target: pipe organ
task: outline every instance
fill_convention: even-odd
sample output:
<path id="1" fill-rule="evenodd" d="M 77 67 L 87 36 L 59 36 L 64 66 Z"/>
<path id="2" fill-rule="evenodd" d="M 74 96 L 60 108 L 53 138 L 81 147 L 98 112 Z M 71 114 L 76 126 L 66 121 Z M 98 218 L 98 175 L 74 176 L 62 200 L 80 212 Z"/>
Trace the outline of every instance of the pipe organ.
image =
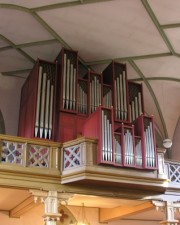
<path id="1" fill-rule="evenodd" d="M 60 69 L 61 70 L 57 72 L 60 73 L 60 82 L 59 87 L 61 88 L 60 101 L 60 109 L 62 110 L 76 112 L 77 110 L 77 76 L 78 70 L 77 72 L 78 66 L 77 52 L 73 51 L 69 51 L 65 49 L 62 49 L 62 51 L 58 57 L 57 58 L 57 63 L 61 65 Z"/>
<path id="2" fill-rule="evenodd" d="M 139 137 L 135 136 L 134 142 L 135 146 L 135 161 L 136 167 L 140 167 L 141 168 L 143 164 L 142 165 L 143 160 L 143 156 L 142 147 L 141 137 Z"/>
<path id="3" fill-rule="evenodd" d="M 99 75 L 95 73 L 89 71 L 89 83 L 90 89 L 89 96 L 90 112 L 89 112 L 90 114 L 94 112 L 95 112 L 95 111 L 101 104 L 101 75 Z"/>
<path id="4" fill-rule="evenodd" d="M 80 135 L 97 138 L 98 142 L 97 153 L 97 163 L 102 164 L 108 164 L 121 167 L 132 167 L 142 169 L 157 169 L 156 156 L 156 149 L 153 118 L 145 116 L 144 109 L 142 84 L 127 81 L 127 74 L 126 65 L 121 63 L 112 61 L 101 74 L 92 71 L 81 63 L 78 59 L 78 52 L 63 48 L 55 60 L 55 62 L 47 62 L 42 60 L 38 60 L 26 81 L 22 89 L 21 98 L 19 126 L 19 135 L 31 138 L 49 139 L 53 141 L 58 141 L 63 142 L 75 139 Z"/>
<path id="5" fill-rule="evenodd" d="M 114 117 L 116 121 L 128 121 L 128 95 L 127 76 L 126 69 L 126 65 L 124 64 L 118 63 L 113 61 L 103 72 L 103 82 L 105 85 L 109 85 L 108 98 L 109 96 L 110 100 L 108 99 L 111 103 L 112 99 L 113 99 L 112 105 L 114 109 Z M 108 105 L 106 100 L 105 99 L 103 103 L 106 103 L 104 104 Z M 111 97 L 111 90 L 113 90 L 113 94 Z M 103 92 L 103 97 L 106 96 Z"/>
<path id="6" fill-rule="evenodd" d="M 136 134 L 141 138 L 141 142 L 142 154 L 141 158 L 143 158 L 142 164 L 143 162 L 143 167 L 149 168 L 153 168 L 156 167 L 156 150 L 155 145 L 156 147 L 155 139 L 154 128 L 154 124 L 153 117 L 149 117 L 142 114 L 136 121 L 135 124 Z"/>
<path id="7" fill-rule="evenodd" d="M 55 99 L 56 67 L 56 63 L 53 63 L 41 60 L 38 59 L 35 65 L 25 83 L 22 89 L 21 94 L 20 114 L 19 127 L 19 132 L 18 130 L 20 136 L 40 138 L 53 139 L 54 133 L 53 129 L 53 125 L 55 117 L 55 105 L 54 103 Z"/>
<path id="8" fill-rule="evenodd" d="M 87 81 L 82 79 L 79 79 L 78 82 L 78 112 L 79 114 L 83 114 L 86 115 L 88 112 L 88 86 Z"/>
<path id="9" fill-rule="evenodd" d="M 110 108 L 111 108 L 113 104 L 112 103 L 112 88 L 111 87 L 107 85 L 103 85 L 103 104 L 102 102 L 103 106 Z"/>
<path id="10" fill-rule="evenodd" d="M 130 122 L 134 122 L 142 113 L 143 115 L 144 110 L 144 106 L 142 98 L 143 97 L 142 90 L 142 84 L 132 83 L 134 82 L 128 82 L 129 96 L 129 106 L 130 118 Z"/>
<path id="11" fill-rule="evenodd" d="M 108 161 L 112 162 L 113 160 L 113 148 L 112 131 L 112 123 L 110 111 L 105 109 L 102 109 L 101 114 L 102 112 L 101 118 L 102 122 L 101 120 L 102 133 L 101 131 L 102 137 L 102 157 L 103 161 Z"/>

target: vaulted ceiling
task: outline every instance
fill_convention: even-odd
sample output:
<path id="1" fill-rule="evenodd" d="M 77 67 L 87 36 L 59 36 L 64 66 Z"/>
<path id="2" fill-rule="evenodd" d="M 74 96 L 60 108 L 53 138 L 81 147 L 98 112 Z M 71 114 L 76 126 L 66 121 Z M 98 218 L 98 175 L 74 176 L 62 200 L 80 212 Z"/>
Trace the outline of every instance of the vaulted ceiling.
<path id="1" fill-rule="evenodd" d="M 134 81 L 143 83 L 144 91 L 145 110 L 148 115 L 154 115 L 156 126 L 160 139 L 171 138 L 174 136 L 176 145 L 179 145 L 177 133 L 180 133 L 178 123 L 180 112 L 180 15 L 180 1 L 176 0 L 96 0 L 33 0 L 29 1 L 23 0 L 0 0 L 0 77 L 1 89 L 6 85 L 6 90 L 11 91 L 17 89 L 17 82 L 11 82 L 11 79 L 17 79 L 21 86 L 27 77 L 37 58 L 52 61 L 56 58 L 62 47 L 69 48 L 77 51 L 82 62 L 96 71 L 101 72 L 113 59 L 127 64 L 127 71 L 128 79 Z M 4 100 L 0 99 L 0 108 L 3 109 Z"/>

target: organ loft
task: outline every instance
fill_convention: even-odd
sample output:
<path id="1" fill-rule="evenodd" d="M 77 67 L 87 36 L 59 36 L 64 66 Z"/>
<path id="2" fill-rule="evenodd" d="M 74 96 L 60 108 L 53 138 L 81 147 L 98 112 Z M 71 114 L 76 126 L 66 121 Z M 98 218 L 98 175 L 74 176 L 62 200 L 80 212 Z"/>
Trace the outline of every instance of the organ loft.
<path id="1" fill-rule="evenodd" d="M 156 147 L 153 117 L 145 115 L 143 96 L 143 88 L 141 84 L 128 81 L 126 65 L 118 62 L 113 61 L 106 67 L 102 73 L 97 73 L 83 66 L 78 57 L 78 52 L 63 48 L 53 63 L 38 59 L 35 65 L 22 88 L 21 95 L 19 127 L 18 132 L 20 136 L 39 139 L 46 139 L 59 142 L 64 142 L 75 139 L 80 135 L 88 137 L 96 138 L 98 142 L 97 149 L 97 163 L 102 164 L 108 164 L 118 167 L 130 167 L 140 169 L 148 169 L 153 170 L 157 168 L 156 155 Z"/>

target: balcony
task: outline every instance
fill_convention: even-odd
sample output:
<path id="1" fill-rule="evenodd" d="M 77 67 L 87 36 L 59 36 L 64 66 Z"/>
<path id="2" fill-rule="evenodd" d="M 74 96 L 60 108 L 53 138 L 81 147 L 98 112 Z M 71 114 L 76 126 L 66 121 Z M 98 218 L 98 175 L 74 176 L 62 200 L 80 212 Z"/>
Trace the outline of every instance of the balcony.
<path id="1" fill-rule="evenodd" d="M 149 190 L 163 193 L 167 187 L 178 188 L 180 181 L 180 164 L 169 161 L 164 162 L 164 154 L 163 150 L 157 150 L 158 169 L 156 170 L 139 169 L 120 167 L 115 167 L 111 165 L 97 164 L 97 140 L 89 138 L 80 137 L 75 140 L 63 143 L 63 144 L 55 142 L 38 140 L 39 139 L 29 139 L 4 135 L 0 135 L 1 157 L 0 169 L 1 173 L 0 177 L 2 185 L 18 186 L 30 188 L 41 188 L 45 189 L 52 188 L 51 185 L 73 185 L 80 186 L 86 184 L 93 186 L 98 186 L 102 187 L 105 185 L 108 187 L 125 188 L 132 187 L 136 189 L 149 191 Z"/>

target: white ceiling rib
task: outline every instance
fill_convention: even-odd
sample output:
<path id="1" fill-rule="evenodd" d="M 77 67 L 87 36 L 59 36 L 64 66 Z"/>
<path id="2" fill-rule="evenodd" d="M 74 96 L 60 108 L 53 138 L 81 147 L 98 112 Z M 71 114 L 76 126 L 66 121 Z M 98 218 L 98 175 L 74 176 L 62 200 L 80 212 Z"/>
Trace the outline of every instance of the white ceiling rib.
<path id="1" fill-rule="evenodd" d="M 128 74 L 128 78 L 145 83 L 149 89 L 145 88 L 146 110 L 149 115 L 153 114 L 157 117 L 155 119 L 163 138 L 168 136 L 172 138 L 175 128 L 175 124 L 178 119 L 180 110 L 180 104 L 177 100 L 179 96 L 180 62 L 179 54 L 180 52 L 179 42 L 180 38 L 180 17 L 178 8 L 180 4 L 178 0 L 171 1 L 169 0 L 131 0 L 97 0 L 93 1 L 47 0 L 33 1 L 17 0 L 0 0 L 0 27 L 1 31 L 0 40 L 0 72 L 6 72 L 3 74 L 19 76 L 24 76 L 33 65 L 33 61 L 37 58 L 53 61 L 62 47 L 71 48 L 78 51 L 83 63 L 90 65 L 99 72 L 113 59 L 127 63 Z M 162 99 L 162 92 L 166 97 L 166 101 Z M 172 109 L 165 109 L 167 103 Z M 149 107 L 149 105 L 154 105 L 153 100 L 156 107 Z M 172 93 L 167 96 L 168 91 Z M 175 99 L 173 95 L 178 95 Z M 172 107 L 176 107 L 174 111 Z"/>

